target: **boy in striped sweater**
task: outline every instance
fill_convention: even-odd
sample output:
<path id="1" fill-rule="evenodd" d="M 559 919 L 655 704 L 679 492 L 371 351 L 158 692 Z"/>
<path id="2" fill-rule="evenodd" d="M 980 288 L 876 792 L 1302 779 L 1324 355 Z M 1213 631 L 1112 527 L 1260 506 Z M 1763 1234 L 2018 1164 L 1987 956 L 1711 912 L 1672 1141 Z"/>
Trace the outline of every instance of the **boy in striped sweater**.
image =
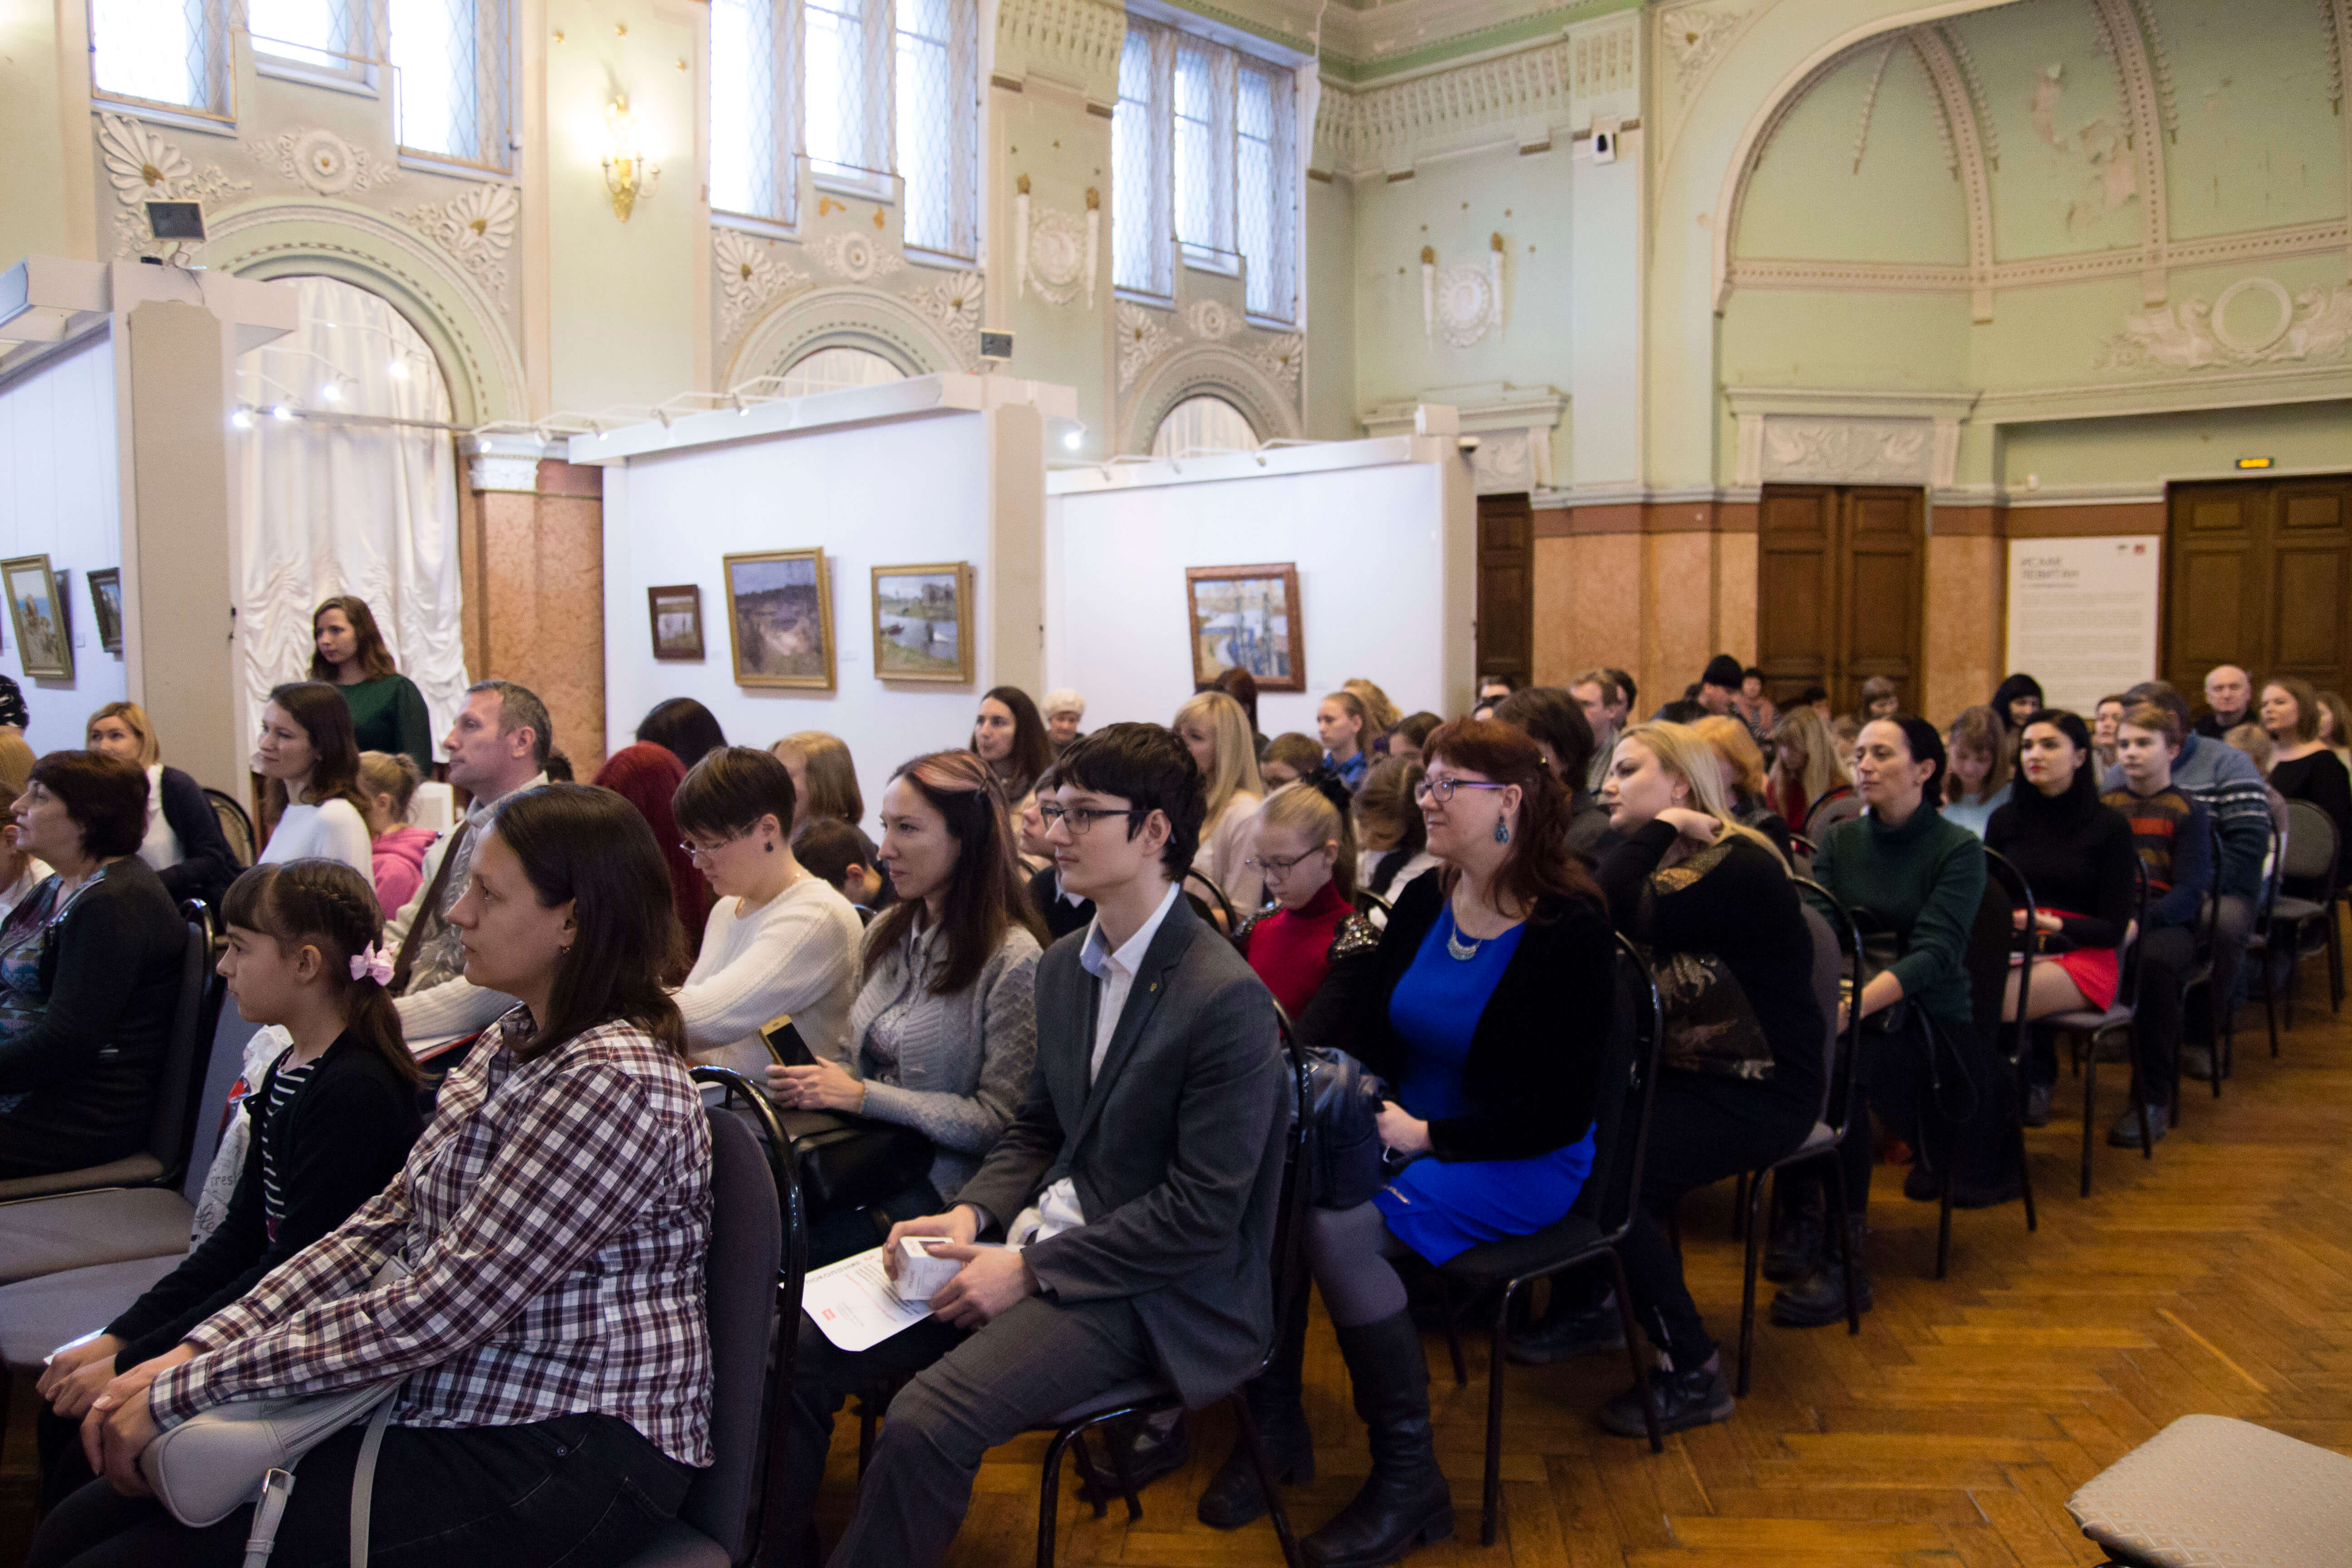
<path id="1" fill-rule="evenodd" d="M 2141 702 L 2127 708 L 2116 729 L 2119 784 L 2102 797 L 2128 819 L 2147 881 L 2148 896 L 2139 943 L 2140 977 L 2136 1024 L 2136 1092 L 2146 1104 L 2147 1138 L 2158 1141 L 2168 1130 L 2170 1092 L 2181 1036 L 2186 976 L 2195 959 L 2195 929 L 2214 874 L 2206 808 L 2197 798 L 2174 784 L 2173 765 L 2185 736 L 2179 717 L 2159 703 Z M 2135 1104 L 2109 1129 L 2109 1144 L 2137 1149 L 2142 1141 L 2140 1109 Z"/>

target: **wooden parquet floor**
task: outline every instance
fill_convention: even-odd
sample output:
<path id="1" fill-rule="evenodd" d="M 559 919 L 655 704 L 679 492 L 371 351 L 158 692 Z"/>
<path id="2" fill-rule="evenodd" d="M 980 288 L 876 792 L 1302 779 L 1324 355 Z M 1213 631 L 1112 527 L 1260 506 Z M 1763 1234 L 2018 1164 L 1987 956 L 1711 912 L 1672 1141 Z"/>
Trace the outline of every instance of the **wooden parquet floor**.
<path id="1" fill-rule="evenodd" d="M 2042 1229 L 2029 1237 L 2017 1206 L 1956 1215 L 1951 1277 L 1932 1279 L 1936 1210 L 1900 1197 L 1900 1172 L 1879 1172 L 1872 1249 L 1877 1302 L 1857 1339 L 1838 1327 L 1797 1331 L 1759 1323 L 1754 1391 L 1731 1422 L 1669 1438 L 1663 1456 L 1600 1431 L 1591 1412 L 1626 1379 L 1622 1358 L 1510 1371 L 1504 1465 L 1506 1520 L 1496 1547 L 1476 1546 L 1486 1366 L 1483 1335 L 1469 1339 L 1470 1386 L 1453 1385 L 1440 1337 L 1428 1337 L 1443 1461 L 1455 1487 L 1457 1538 L 1412 1559 L 1419 1565 L 1769 1568 L 2056 1568 L 2101 1561 L 2063 1510 L 2072 1489 L 2175 1417 L 2196 1411 L 2237 1415 L 2352 1454 L 2352 1017 L 2330 1019 L 2316 965 L 2305 992 L 2324 998 L 2269 1059 L 2256 1013 L 2222 1100 L 2192 1083 L 2185 1126 L 2159 1145 L 2154 1163 L 2103 1143 L 2125 1091 L 2119 1068 L 2102 1073 L 2094 1197 L 2075 1197 L 2080 1085 L 2062 1079 L 2053 1126 L 2030 1136 Z M 1130 1526 L 1121 1507 L 1099 1522 L 1065 1489 L 1061 1562 L 1146 1568 L 1276 1568 L 1280 1553 L 1266 1524 L 1226 1535 L 1198 1524 L 1192 1504 L 1230 1440 L 1225 1416 L 1197 1417 L 1192 1466 L 1144 1492 L 1145 1518 Z M 1318 1479 L 1286 1494 L 1298 1529 L 1312 1529 L 1350 1497 L 1369 1461 L 1336 1347 L 1318 1310 L 1309 1350 L 1307 1406 L 1318 1443 Z M 950 1562 L 957 1568 L 1010 1568 L 1034 1561 L 1037 1467 L 1045 1440 L 1033 1436 L 992 1454 Z M 1727 1342 L 1736 1331 L 1740 1253 L 1729 1237 L 1729 1184 L 1692 1198 L 1682 1218 L 1690 1279 L 1712 1330 Z M 0 1470 L 0 1563 L 20 1560 L 32 1494 L 29 1389 L 18 1384 Z M 842 1422 L 821 1519 L 830 1537 L 853 1503 L 856 1426 Z"/>

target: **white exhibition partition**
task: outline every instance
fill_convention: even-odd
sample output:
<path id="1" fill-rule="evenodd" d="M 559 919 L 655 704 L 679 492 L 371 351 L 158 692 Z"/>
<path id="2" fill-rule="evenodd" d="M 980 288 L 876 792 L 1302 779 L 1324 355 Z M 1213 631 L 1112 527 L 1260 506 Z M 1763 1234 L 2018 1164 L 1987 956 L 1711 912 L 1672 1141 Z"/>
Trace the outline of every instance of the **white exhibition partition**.
<path id="1" fill-rule="evenodd" d="M 1468 463 L 1451 439 L 1402 436 L 1237 456 L 1063 469 L 1049 476 L 1046 517 L 1046 684 L 1076 689 L 1087 699 L 1087 727 L 1126 719 L 1167 723 L 1194 687 L 1185 575 L 1187 567 L 1288 563 L 1297 568 L 1305 641 L 1305 691 L 1260 694 L 1259 721 L 1264 733 L 1314 732 L 1313 714 L 1321 697 L 1352 677 L 1373 679 L 1403 710 L 1455 714 L 1469 708 L 1475 670 L 1475 515 Z"/>
<path id="2" fill-rule="evenodd" d="M 1040 691 L 1039 561 L 1045 419 L 1066 416 L 1067 390 L 1003 378 L 948 374 L 824 394 L 573 439 L 572 461 L 604 465 L 607 746 L 619 749 L 648 710 L 668 697 L 692 697 L 710 708 L 733 742 L 762 747 L 794 731 L 826 731 L 845 741 L 855 758 L 870 819 L 889 773 L 912 755 L 967 744 L 980 694 L 998 683 Z M 834 691 L 739 685 L 734 679 L 723 564 L 726 554 L 821 547 L 829 574 L 836 679 Z M 961 562 L 974 567 L 974 680 L 958 685 L 884 680 L 875 674 L 872 568 Z M 654 659 L 646 590 L 689 583 L 701 589 L 705 656 L 699 662 Z"/>

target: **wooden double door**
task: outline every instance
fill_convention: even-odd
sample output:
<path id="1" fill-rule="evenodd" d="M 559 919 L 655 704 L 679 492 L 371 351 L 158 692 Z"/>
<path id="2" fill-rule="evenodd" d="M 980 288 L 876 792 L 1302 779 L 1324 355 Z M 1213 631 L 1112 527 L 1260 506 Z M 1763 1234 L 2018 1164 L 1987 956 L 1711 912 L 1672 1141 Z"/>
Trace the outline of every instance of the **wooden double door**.
<path id="1" fill-rule="evenodd" d="M 1906 710 L 1916 710 L 1921 694 L 1925 547 L 1925 493 L 1916 487 L 1773 485 L 1765 487 L 1760 502 L 1758 580 L 1759 658 L 1769 695 L 1784 700 L 1811 683 L 1826 688 L 1838 712 L 1855 710 L 1864 680 L 1879 675 L 1895 681 Z"/>
<path id="2" fill-rule="evenodd" d="M 2195 704 L 2201 703 L 2204 677 L 2218 663 L 2240 664 L 2257 683 L 2277 675 L 2300 676 L 2320 689 L 2352 690 L 2352 475 L 2175 485 L 2169 489 L 2163 669 L 2168 679 Z"/>
<path id="3" fill-rule="evenodd" d="M 1476 672 L 1478 679 L 1510 678 L 1520 689 L 1533 683 L 1533 522 L 1530 498 L 1525 492 L 1480 496 L 1477 500 L 1476 627 Z"/>

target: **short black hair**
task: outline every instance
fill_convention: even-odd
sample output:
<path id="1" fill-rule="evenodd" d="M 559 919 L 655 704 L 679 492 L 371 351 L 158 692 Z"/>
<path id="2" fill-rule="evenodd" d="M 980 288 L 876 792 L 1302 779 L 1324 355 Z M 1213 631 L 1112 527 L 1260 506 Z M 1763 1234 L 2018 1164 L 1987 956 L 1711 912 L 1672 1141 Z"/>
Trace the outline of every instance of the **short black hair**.
<path id="1" fill-rule="evenodd" d="M 796 796 L 790 773 L 783 763 L 769 752 L 740 747 L 719 747 L 692 764 L 672 795 L 672 811 L 678 827 L 683 833 L 740 834 L 749 831 L 765 815 L 774 814 L 781 829 L 789 835 L 795 813 Z"/>
<path id="2" fill-rule="evenodd" d="M 144 767 L 89 750 L 53 751 L 34 763 L 26 785 L 39 784 L 60 800 L 68 816 L 82 833 L 84 854 L 98 859 L 127 857 L 138 853 L 147 832 L 149 782 Z"/>
<path id="3" fill-rule="evenodd" d="M 1614 681 L 1623 701 L 1629 710 L 1638 701 L 1638 693 L 1635 682 L 1628 671 L 1613 667 L 1603 667 L 1604 670 Z"/>
<path id="4" fill-rule="evenodd" d="M 1948 756 L 1943 737 L 1933 724 L 1917 715 L 1899 714 L 1873 721 L 1894 723 L 1905 733 L 1907 748 L 1914 763 L 1933 762 L 1936 771 L 1923 795 L 1923 804 L 1939 808 L 1941 802 L 1940 784 L 1948 770 Z"/>
<path id="5" fill-rule="evenodd" d="M 1581 704 L 1562 688 L 1535 687 L 1513 693 L 1495 705 L 1494 717 L 1548 746 L 1559 759 L 1562 775 L 1559 784 L 1572 796 L 1584 786 L 1596 743 Z"/>
<path id="6" fill-rule="evenodd" d="M 638 725 L 634 737 L 636 741 L 661 745 L 677 756 L 689 769 L 712 752 L 729 744 L 718 720 L 705 706 L 691 698 L 668 699 L 654 707 Z"/>
<path id="7" fill-rule="evenodd" d="M 1737 659 L 1727 654 L 1718 654 L 1709 660 L 1702 674 L 1701 684 L 1734 691 L 1738 691 L 1744 679 L 1744 670 Z"/>
<path id="8" fill-rule="evenodd" d="M 1829 692 L 1822 685 L 1815 683 L 1805 686 L 1792 700 L 1792 706 L 1806 706 L 1829 700 Z"/>
<path id="9" fill-rule="evenodd" d="M 1688 725 L 1710 715 L 1710 710 L 1694 700 L 1683 699 L 1664 705 L 1659 710 L 1655 719 L 1660 721 Z"/>
<path id="10" fill-rule="evenodd" d="M 1160 859 L 1171 882 L 1181 882 L 1195 858 L 1206 803 L 1199 768 L 1188 747 L 1169 729 L 1153 723 L 1124 722 L 1103 727 L 1073 742 L 1055 763 L 1058 785 L 1127 799 L 1139 815 L 1129 819 L 1129 839 L 1141 830 L 1143 817 L 1154 809 L 1162 813 L 1170 823 L 1170 836 Z"/>
<path id="11" fill-rule="evenodd" d="M 874 856 L 863 834 L 853 825 L 834 817 L 815 817 L 806 824 L 793 846 L 795 857 L 803 868 L 843 892 L 847 871 L 853 866 L 874 869 Z"/>
<path id="12" fill-rule="evenodd" d="M 1766 679 L 1765 675 L 1760 667 L 1749 666 L 1743 670 L 1743 680 L 1747 679 L 1753 679 L 1762 681 Z"/>

